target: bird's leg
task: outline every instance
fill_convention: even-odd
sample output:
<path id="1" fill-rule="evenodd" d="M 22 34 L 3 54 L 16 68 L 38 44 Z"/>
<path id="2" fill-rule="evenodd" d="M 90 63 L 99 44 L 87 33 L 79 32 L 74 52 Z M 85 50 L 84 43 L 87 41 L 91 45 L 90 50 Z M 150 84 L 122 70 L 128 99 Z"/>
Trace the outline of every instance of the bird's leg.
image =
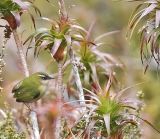
<path id="1" fill-rule="evenodd" d="M 26 103 L 25 104 L 24 102 L 25 106 L 28 106 L 26 107 L 30 110 L 28 111 L 33 111 L 31 107 L 29 107 L 31 106 Z"/>

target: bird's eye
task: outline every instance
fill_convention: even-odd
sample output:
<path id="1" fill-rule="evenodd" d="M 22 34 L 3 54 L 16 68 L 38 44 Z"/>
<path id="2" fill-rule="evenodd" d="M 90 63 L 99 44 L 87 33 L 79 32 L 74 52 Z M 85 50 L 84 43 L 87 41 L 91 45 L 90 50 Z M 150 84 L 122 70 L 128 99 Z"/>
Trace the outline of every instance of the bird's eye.
<path id="1" fill-rule="evenodd" d="M 43 75 L 39 75 L 39 76 L 42 80 L 46 80 L 47 78 L 47 77 Z"/>
<path id="2" fill-rule="evenodd" d="M 41 79 L 46 80 L 46 77 L 44 76 L 42 77 L 41 78 Z"/>

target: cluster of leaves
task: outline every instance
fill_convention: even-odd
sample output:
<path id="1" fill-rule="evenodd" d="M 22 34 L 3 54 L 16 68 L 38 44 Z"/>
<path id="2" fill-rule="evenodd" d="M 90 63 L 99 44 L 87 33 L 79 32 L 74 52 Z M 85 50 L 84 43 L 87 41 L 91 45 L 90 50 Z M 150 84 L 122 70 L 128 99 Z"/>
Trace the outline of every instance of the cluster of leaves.
<path id="1" fill-rule="evenodd" d="M 6 115 L 4 120 L 1 120 L 0 125 L 0 138 L 3 139 L 26 139 L 25 133 L 23 132 L 18 131 L 16 126 L 15 125 L 15 121 L 14 119 L 11 111 L 6 111 L 5 115 Z"/>
<path id="2" fill-rule="evenodd" d="M 12 29 L 16 29 L 20 24 L 20 16 L 24 10 L 27 10 L 27 6 L 24 2 L 13 0 L 14 1 L 10 0 L 3 0 L 5 1 L 1 1 L 0 4 L 0 8 L 1 18 L 6 20 L 9 24 Z"/>
<path id="3" fill-rule="evenodd" d="M 38 31 L 33 34 L 34 35 L 29 36 L 25 43 L 29 41 L 32 42 L 33 39 L 35 39 L 35 48 L 34 55 L 37 56 L 38 56 L 42 49 L 43 50 L 48 50 L 50 54 L 54 57 L 57 62 L 62 61 L 64 58 L 64 51 L 68 44 L 71 44 L 71 37 L 69 36 L 71 25 L 69 19 L 62 16 L 59 22 L 56 22 L 50 19 L 46 18 L 41 18 L 43 19 L 50 22 L 51 24 L 51 29 L 46 28 L 42 28 L 38 29 Z"/>
<path id="4" fill-rule="evenodd" d="M 19 4 L 17 0 L 17 2 L 15 1 L 8 0 L 4 0 L 0 2 L 0 11 L 3 15 L 4 14 L 7 12 L 12 11 L 13 12 L 17 12 L 21 9 Z"/>
<path id="5" fill-rule="evenodd" d="M 117 137 L 120 139 L 130 134 L 131 135 L 136 133 L 134 132 L 132 131 L 136 129 L 137 133 L 140 132 L 140 126 L 139 128 L 140 120 L 135 116 L 139 114 L 138 109 L 140 109 L 136 106 L 133 106 L 132 101 L 130 105 L 128 104 L 124 101 L 120 101 L 120 99 L 116 97 L 118 96 L 113 97 L 112 98 L 110 93 L 111 93 L 108 89 L 108 84 L 105 89 L 98 88 L 100 89 L 93 91 L 93 92 L 87 89 L 85 89 L 87 94 L 88 91 L 90 98 L 89 100 L 88 98 L 88 102 L 86 105 L 87 108 L 86 113 L 77 123 L 76 125 L 72 127 L 72 132 L 68 136 L 74 135 L 74 136 L 79 138 L 83 138 L 87 136 L 88 138 L 101 137 L 108 137 L 113 138 Z M 125 130 L 130 124 L 131 128 L 133 126 L 133 130 L 129 130 Z"/>
<path id="6" fill-rule="evenodd" d="M 137 139 L 141 138 L 141 131 L 137 129 L 137 126 L 132 124 L 128 124 L 123 130 L 124 134 L 124 139 Z M 133 132 L 132 133 L 132 134 L 129 133 Z"/>
<path id="7" fill-rule="evenodd" d="M 105 82 L 111 74 L 112 74 L 112 77 L 114 73 L 111 72 L 113 72 L 114 68 L 118 67 L 119 68 L 123 68 L 123 64 L 115 57 L 111 54 L 106 52 L 105 53 L 99 50 L 99 47 L 104 44 L 100 42 L 100 38 L 101 39 L 104 37 L 106 37 L 111 34 L 118 33 L 118 31 L 114 31 L 112 32 L 108 32 L 104 34 L 103 34 L 96 38 L 90 41 L 89 39 L 86 41 L 85 41 L 88 35 L 91 36 L 91 31 L 90 34 L 86 34 L 86 35 L 82 42 L 78 44 L 76 43 L 75 47 L 76 55 L 79 59 L 80 61 L 87 70 L 79 70 L 82 82 L 84 86 L 88 88 L 90 83 L 91 84 L 94 86 L 95 84 L 99 85 L 99 79 L 104 79 Z M 87 41 L 89 42 L 93 42 L 91 43 L 87 43 Z M 116 79 L 115 80 L 116 82 Z"/>
<path id="8" fill-rule="evenodd" d="M 131 37 L 136 27 L 138 26 L 140 35 L 140 43 L 141 41 L 140 47 L 140 51 L 142 62 L 145 60 L 149 63 L 153 57 L 157 63 L 158 65 L 160 61 L 160 52 L 159 48 L 160 36 L 159 28 L 160 22 L 160 9 L 159 11 L 160 6 L 160 2 L 157 0 L 129 0 L 129 2 L 133 2 L 138 1 L 139 3 L 137 7 L 135 9 L 131 17 L 131 19 L 129 25 L 129 31 L 128 33 L 130 37 Z M 139 23 L 139 27 L 138 25 Z"/>

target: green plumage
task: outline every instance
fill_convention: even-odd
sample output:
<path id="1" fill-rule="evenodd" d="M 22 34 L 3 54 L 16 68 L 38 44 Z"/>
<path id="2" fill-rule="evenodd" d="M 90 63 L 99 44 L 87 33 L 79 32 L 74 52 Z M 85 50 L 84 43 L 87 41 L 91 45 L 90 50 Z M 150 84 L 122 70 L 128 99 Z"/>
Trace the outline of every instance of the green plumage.
<path id="1" fill-rule="evenodd" d="M 43 82 L 50 79 L 54 79 L 53 78 L 49 76 L 45 73 L 41 72 L 36 72 L 38 73 L 35 73 L 28 77 L 24 79 L 15 85 L 12 90 L 12 94 L 13 93 L 15 94 L 13 95 L 17 102 L 19 102 L 30 103 L 38 100 L 39 99 L 45 94 L 46 86 Z"/>

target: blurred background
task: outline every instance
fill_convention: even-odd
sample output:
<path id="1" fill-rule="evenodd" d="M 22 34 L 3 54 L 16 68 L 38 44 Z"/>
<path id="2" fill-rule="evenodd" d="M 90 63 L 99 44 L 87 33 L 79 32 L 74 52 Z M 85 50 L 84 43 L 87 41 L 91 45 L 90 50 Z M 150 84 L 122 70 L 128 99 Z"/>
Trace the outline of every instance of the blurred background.
<path id="1" fill-rule="evenodd" d="M 99 35 L 107 32 L 119 30 L 119 32 L 107 37 L 103 40 L 106 44 L 101 49 L 113 55 L 118 59 L 125 65 L 123 69 L 116 72 L 116 76 L 119 82 L 119 88 L 122 89 L 126 87 L 133 86 L 128 92 L 135 96 L 138 91 L 142 91 L 144 94 L 144 100 L 145 106 L 144 111 L 142 117 L 143 117 L 155 125 L 160 130 L 160 119 L 159 121 L 160 113 L 160 79 L 159 70 L 154 62 L 151 63 L 146 73 L 144 74 L 145 65 L 142 65 L 140 57 L 139 40 L 138 36 L 136 32 L 131 40 L 127 40 L 126 35 L 127 31 L 127 27 L 130 16 L 135 8 L 136 4 L 130 3 L 123 1 L 99 0 L 66 0 L 66 7 L 69 14 L 69 17 L 74 19 L 82 26 L 87 29 L 95 20 L 95 24 L 92 36 L 94 38 Z M 23 78 L 19 67 L 20 67 L 16 53 L 16 48 L 13 40 L 11 39 L 8 43 L 6 50 L 5 57 L 6 66 L 4 73 L 4 84 L 7 88 L 7 84 L 19 80 Z M 46 70 L 50 73 L 56 72 L 56 69 L 52 66 L 48 65 L 50 59 L 50 55 L 46 53 L 43 53 L 35 60 L 31 51 L 28 57 L 29 68 L 31 73 L 38 71 L 46 71 Z M 58 6 L 56 0 L 52 0 L 53 5 L 49 4 L 44 0 L 36 0 L 35 5 L 41 10 L 42 16 L 51 18 L 52 19 L 58 19 Z M 33 26 L 26 13 L 22 17 L 22 24 L 19 29 L 19 31 L 24 41 L 30 33 L 34 32 Z M 160 135 L 150 127 L 144 123 L 143 128 L 143 139 L 159 139 Z M 37 27 L 49 26 L 49 24 L 44 21 L 41 21 L 40 18 L 35 15 L 35 18 Z M 2 106 L 4 101 L 0 101 Z M 139 83 L 143 83 L 139 85 L 134 85 Z M 0 34 L 1 38 L 2 40 L 2 34 Z M 2 98 L 6 96 L 4 94 Z"/>

